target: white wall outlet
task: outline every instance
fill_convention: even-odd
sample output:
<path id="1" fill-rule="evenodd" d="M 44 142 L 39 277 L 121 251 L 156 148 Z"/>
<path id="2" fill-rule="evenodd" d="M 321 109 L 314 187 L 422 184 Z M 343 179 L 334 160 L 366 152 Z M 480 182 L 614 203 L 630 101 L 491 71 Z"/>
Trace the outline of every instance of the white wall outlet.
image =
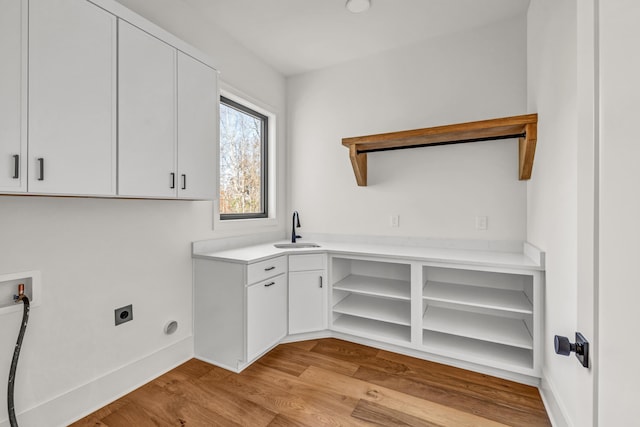
<path id="1" fill-rule="evenodd" d="M 396 228 L 394 227 L 399 227 L 399 215 L 391 215 L 390 218 L 390 226 Z"/>
<path id="2" fill-rule="evenodd" d="M 483 231 L 488 229 L 488 217 L 486 216 L 476 216 L 475 218 L 476 230 L 480 230 Z"/>

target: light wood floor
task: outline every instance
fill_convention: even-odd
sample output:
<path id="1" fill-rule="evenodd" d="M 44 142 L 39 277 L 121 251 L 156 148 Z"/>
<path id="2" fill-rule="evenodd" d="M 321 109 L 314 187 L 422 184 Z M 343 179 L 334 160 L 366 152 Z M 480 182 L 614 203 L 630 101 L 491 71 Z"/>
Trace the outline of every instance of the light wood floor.
<path id="1" fill-rule="evenodd" d="M 551 426 L 536 388 L 480 374 L 335 339 L 324 339 L 279 345 L 239 375 L 193 359 L 74 424 L 73 427 L 88 426 L 252 426 L 369 426 L 373 425 L 392 426 Z"/>

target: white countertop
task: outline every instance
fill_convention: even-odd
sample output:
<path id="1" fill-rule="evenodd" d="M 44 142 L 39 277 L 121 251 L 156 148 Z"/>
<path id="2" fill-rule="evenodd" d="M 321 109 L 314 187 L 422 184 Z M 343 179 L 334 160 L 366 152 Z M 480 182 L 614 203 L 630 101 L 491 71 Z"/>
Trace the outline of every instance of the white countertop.
<path id="1" fill-rule="evenodd" d="M 275 256 L 293 254 L 328 253 L 334 255 L 369 256 L 376 256 L 424 262 L 438 262 L 492 267 L 513 268 L 532 270 L 544 270 L 543 256 L 534 248 L 529 245 L 528 253 L 538 252 L 538 256 L 530 257 L 524 252 L 509 252 L 455 249 L 419 246 L 408 246 L 347 242 L 332 242 L 312 241 L 321 246 L 316 248 L 289 248 L 281 249 L 274 247 L 274 243 L 289 243 L 286 241 L 281 241 L 211 252 L 193 252 L 193 258 L 208 259 L 248 264 L 264 260 Z M 305 239 L 300 243 L 308 243 Z"/>

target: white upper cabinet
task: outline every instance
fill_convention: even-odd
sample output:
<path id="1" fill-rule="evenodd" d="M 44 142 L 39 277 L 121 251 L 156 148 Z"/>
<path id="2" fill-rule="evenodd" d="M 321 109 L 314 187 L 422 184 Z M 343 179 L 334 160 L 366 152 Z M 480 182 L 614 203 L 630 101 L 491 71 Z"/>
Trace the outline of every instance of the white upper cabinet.
<path id="1" fill-rule="evenodd" d="M 19 192 L 26 191 L 26 101 L 26 81 L 23 77 L 26 70 L 26 18 L 26 0 L 0 0 L 0 67 L 0 191 Z"/>
<path id="2" fill-rule="evenodd" d="M 217 71 L 181 52 L 178 52 L 178 168 L 179 177 L 178 197 L 193 199 L 216 199 L 218 122 L 218 110 L 219 100 L 217 84 Z"/>
<path id="3" fill-rule="evenodd" d="M 175 197 L 177 193 L 178 181 L 176 166 L 177 153 L 176 148 L 177 128 L 176 123 L 176 49 L 136 27 L 120 19 L 119 24 L 119 183 L 118 195 L 126 196 L 153 197 Z"/>
<path id="4" fill-rule="evenodd" d="M 119 195 L 126 196 L 198 199 L 215 199 L 217 167 L 216 152 L 217 145 L 218 105 L 217 72 L 213 69 L 132 25 L 120 20 L 119 30 Z"/>
<path id="5" fill-rule="evenodd" d="M 116 17 L 84 0 L 29 0 L 29 154 L 28 165 L 29 175 L 28 192 L 85 195 L 116 195 Z"/>

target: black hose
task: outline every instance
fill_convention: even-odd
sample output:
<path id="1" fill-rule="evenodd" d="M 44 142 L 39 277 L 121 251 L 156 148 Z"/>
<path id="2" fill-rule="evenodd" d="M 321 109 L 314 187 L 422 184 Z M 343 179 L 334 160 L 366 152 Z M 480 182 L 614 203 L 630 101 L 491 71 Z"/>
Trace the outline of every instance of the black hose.
<path id="1" fill-rule="evenodd" d="M 29 300 L 26 296 L 22 296 L 21 299 L 23 303 L 23 316 L 21 325 L 11 364 L 8 382 L 8 393 L 7 397 L 8 401 L 8 407 L 10 427 L 18 427 L 18 425 L 14 409 L 14 383 L 18 360 L 22 343 L 28 322 L 30 306 Z"/>

